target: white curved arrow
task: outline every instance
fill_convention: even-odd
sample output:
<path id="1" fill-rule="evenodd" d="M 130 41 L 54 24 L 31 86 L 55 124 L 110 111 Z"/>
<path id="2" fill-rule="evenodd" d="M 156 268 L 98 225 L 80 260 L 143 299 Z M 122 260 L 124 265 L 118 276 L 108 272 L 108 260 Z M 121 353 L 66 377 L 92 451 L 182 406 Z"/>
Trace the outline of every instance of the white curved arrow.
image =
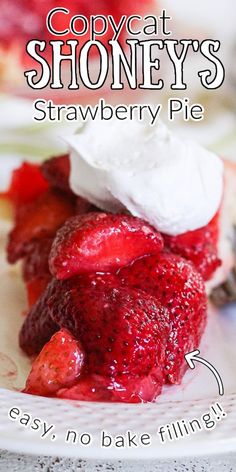
<path id="1" fill-rule="evenodd" d="M 199 350 L 195 350 L 190 352 L 185 355 L 185 359 L 187 363 L 191 369 L 195 369 L 195 367 L 194 360 L 195 362 L 199 362 L 201 363 L 210 369 L 214 375 L 217 381 L 219 388 L 219 393 L 221 396 L 224 395 L 224 389 L 223 382 L 219 373 L 212 364 L 201 357 L 199 356 L 200 352 Z"/>

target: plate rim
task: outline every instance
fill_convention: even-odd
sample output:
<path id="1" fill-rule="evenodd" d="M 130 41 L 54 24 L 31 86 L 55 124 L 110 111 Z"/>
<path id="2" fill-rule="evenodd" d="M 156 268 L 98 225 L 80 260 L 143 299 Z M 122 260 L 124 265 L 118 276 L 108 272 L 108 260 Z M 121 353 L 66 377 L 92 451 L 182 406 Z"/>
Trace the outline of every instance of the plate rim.
<path id="1" fill-rule="evenodd" d="M 143 460 L 143 461 L 176 459 L 175 458 L 211 456 L 236 452 L 236 431 L 230 438 L 228 435 L 214 440 L 211 431 L 209 435 L 192 435 L 188 438 L 184 438 L 181 443 L 177 440 L 163 445 L 155 442 L 150 447 L 124 448 L 120 449 L 116 448 L 103 448 L 98 445 L 92 445 L 88 448 L 78 445 L 65 444 L 62 440 L 53 442 L 47 438 L 43 440 L 38 435 L 32 434 L 30 439 L 19 434 L 19 428 L 15 427 L 17 423 L 10 421 L 8 427 L 0 431 L 0 448 L 5 449 L 11 452 L 21 454 L 28 454 L 34 456 L 53 456 L 82 459 L 87 460 Z M 0 387 L 0 395 L 10 400 L 12 396 L 14 400 L 9 408 L 14 407 L 18 396 L 22 401 L 18 408 L 22 409 L 22 404 L 27 406 L 27 394 L 21 392 L 13 391 Z M 35 396 L 30 395 L 34 402 L 40 401 L 49 406 L 52 401 L 57 402 L 57 408 L 64 405 L 65 400 Z M 78 404 L 91 407 L 99 408 L 99 402 L 84 402 L 68 401 L 68 403 Z M 234 407 L 236 412 L 236 394 L 225 394 L 225 401 L 229 401 Z M 151 404 L 142 404 L 132 405 L 133 408 L 151 407 L 155 404 Z M 187 401 L 175 401 L 165 402 L 165 404 L 187 403 L 191 404 L 191 400 Z M 109 403 L 102 403 L 103 408 L 109 407 Z M 203 400 L 200 399 L 195 402 L 200 404 Z M 125 408 L 129 406 L 126 404 L 122 404 Z M 106 430 L 106 426 L 100 429 Z M 119 409 L 120 404 L 116 403 Z M 206 403 L 208 399 L 203 399 Z M 58 416 L 60 415 L 60 411 L 58 411 Z M 9 396 L 9 392 L 13 394 Z"/>

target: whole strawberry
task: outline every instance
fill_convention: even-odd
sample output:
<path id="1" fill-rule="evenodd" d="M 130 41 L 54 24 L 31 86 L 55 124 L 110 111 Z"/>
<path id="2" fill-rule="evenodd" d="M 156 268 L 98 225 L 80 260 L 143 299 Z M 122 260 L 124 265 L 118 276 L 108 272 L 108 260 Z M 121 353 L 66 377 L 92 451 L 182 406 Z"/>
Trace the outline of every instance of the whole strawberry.
<path id="1" fill-rule="evenodd" d="M 33 363 L 31 371 L 27 379 L 24 392 L 37 395 L 50 396 L 55 395 L 60 388 L 70 387 L 75 384 L 81 373 L 84 362 L 84 352 L 80 343 L 72 337 L 69 331 L 63 329 L 57 332 L 44 347 Z"/>
<path id="2" fill-rule="evenodd" d="M 152 401 L 161 391 L 164 379 L 163 369 L 165 358 L 166 341 L 169 334 L 169 328 L 168 311 L 161 306 L 154 297 L 140 290 L 120 286 L 119 280 L 107 274 L 84 277 L 76 277 L 62 282 L 54 280 L 54 289 L 51 289 L 51 295 L 47 303 L 54 322 L 61 327 L 69 329 L 76 338 L 81 341 L 86 354 L 86 363 L 85 370 L 88 376 L 95 375 L 103 378 L 103 383 L 112 394 L 113 399 L 124 401 Z M 79 392 L 79 383 L 77 389 Z"/>
<path id="3" fill-rule="evenodd" d="M 33 355 L 38 354 L 45 344 L 49 341 L 51 337 L 59 328 L 57 324 L 53 321 L 50 315 L 50 311 L 47 305 L 47 302 L 50 297 L 52 289 L 52 282 L 47 285 L 47 287 L 39 297 L 35 304 L 32 305 L 25 319 L 20 331 L 19 338 L 19 343 L 22 350 L 29 355 Z"/>
<path id="4" fill-rule="evenodd" d="M 207 301 L 203 279 L 191 263 L 176 255 L 164 252 L 156 256 L 148 256 L 138 260 L 129 266 L 120 270 L 119 275 L 123 284 L 129 287 L 145 290 L 149 294 L 153 295 L 159 303 L 168 308 L 170 315 L 170 321 L 171 327 L 166 349 L 165 372 L 166 380 L 171 383 L 179 384 L 187 367 L 184 356 L 188 352 L 197 348 L 201 339 L 206 323 Z"/>

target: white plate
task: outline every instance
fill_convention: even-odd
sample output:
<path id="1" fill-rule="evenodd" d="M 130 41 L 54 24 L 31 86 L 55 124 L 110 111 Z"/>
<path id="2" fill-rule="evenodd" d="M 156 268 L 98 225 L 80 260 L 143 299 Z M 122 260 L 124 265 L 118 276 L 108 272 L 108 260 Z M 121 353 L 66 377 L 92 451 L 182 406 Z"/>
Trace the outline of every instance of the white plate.
<path id="1" fill-rule="evenodd" d="M 215 366 L 221 374 L 226 392 L 223 397 L 219 397 L 217 384 L 215 378 L 207 368 L 199 364 L 195 370 L 187 373 L 181 386 L 165 388 L 164 392 L 155 404 L 133 405 L 61 401 L 23 394 L 16 390 L 23 388 L 25 379 L 30 367 L 30 360 L 18 349 L 18 334 L 23 318 L 21 313 L 26 307 L 24 288 L 17 268 L 10 267 L 5 263 L 4 241 L 8 225 L 0 222 L 0 301 L 1 313 L 0 348 L 0 447 L 23 453 L 82 457 L 80 458 L 133 459 L 165 458 L 226 452 L 236 450 L 236 372 L 235 368 L 236 348 L 235 336 L 236 332 L 236 311 L 234 306 L 219 313 L 209 309 L 209 322 L 201 348 L 201 355 Z M 157 433 L 159 427 L 176 421 L 198 419 L 216 402 L 220 404 L 228 416 L 217 422 L 215 428 L 207 431 L 205 429 L 182 439 L 171 441 L 162 444 Z M 148 433 L 151 437 L 152 445 L 129 448 L 102 448 L 100 438 L 102 429 L 114 436 L 124 434 L 129 430 L 137 434 Z M 55 429 L 51 432 L 56 435 L 56 439 L 47 438 L 41 439 L 39 430 L 34 431 L 8 418 L 8 412 L 12 407 L 16 407 L 33 418 L 39 418 L 48 424 L 55 424 Z M 66 433 L 68 429 L 77 431 L 78 435 L 87 432 L 94 438 L 89 446 L 65 443 Z"/>

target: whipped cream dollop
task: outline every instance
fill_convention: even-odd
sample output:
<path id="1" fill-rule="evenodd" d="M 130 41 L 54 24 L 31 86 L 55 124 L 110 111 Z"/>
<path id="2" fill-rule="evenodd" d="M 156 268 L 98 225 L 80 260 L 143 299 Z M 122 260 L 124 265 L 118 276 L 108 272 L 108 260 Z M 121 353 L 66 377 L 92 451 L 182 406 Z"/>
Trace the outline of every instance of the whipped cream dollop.
<path id="1" fill-rule="evenodd" d="M 160 231 L 170 235 L 176 235 L 205 226 L 212 218 L 219 208 L 223 191 L 223 163 L 215 154 L 206 150 L 197 144 L 184 140 L 173 133 L 161 122 L 152 127 L 139 121 L 99 121 L 87 122 L 79 133 L 67 139 L 70 149 L 71 168 L 70 181 L 71 188 L 77 195 L 85 198 L 103 210 L 115 212 L 127 209 L 132 215 L 140 217 L 147 221 Z"/>

